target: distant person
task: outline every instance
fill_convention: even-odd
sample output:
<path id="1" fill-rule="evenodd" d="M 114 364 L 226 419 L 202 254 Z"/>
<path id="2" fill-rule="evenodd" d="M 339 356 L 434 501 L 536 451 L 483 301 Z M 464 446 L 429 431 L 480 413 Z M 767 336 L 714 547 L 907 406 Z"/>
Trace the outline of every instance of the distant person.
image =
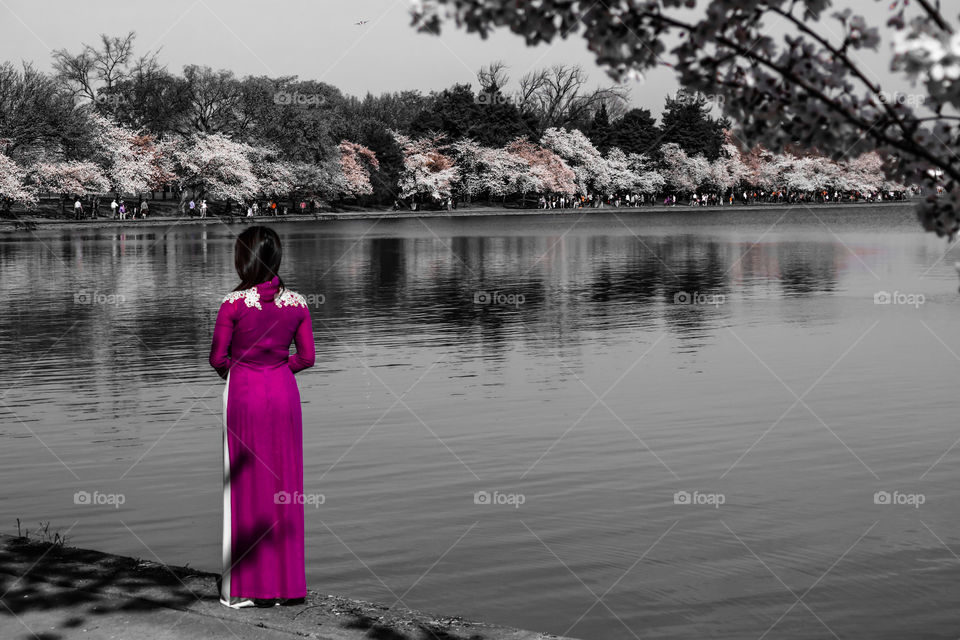
<path id="1" fill-rule="evenodd" d="M 207 203 L 205 199 L 204 198 L 201 202 L 200 207 L 200 217 L 205 219 L 207 211 L 208 207 Z"/>
<path id="2" fill-rule="evenodd" d="M 253 217 L 253 206 L 248 204 L 247 209 L 247 217 Z"/>
<path id="3" fill-rule="evenodd" d="M 306 201 L 301 201 L 299 207 L 300 205 L 300 210 L 301 214 L 306 214 L 306 209 L 307 205 Z"/>
<path id="4" fill-rule="evenodd" d="M 117 199 L 113 199 L 110 206 L 111 208 L 111 216 L 112 218 L 116 218 L 118 214 L 118 208 L 119 206 L 116 200 Z"/>
<path id="5" fill-rule="evenodd" d="M 194 214 L 196 205 L 193 199 L 192 201 L 192 198 L 189 202 L 188 206 L 189 210 L 189 213 L 192 217 Z"/>
<path id="6" fill-rule="evenodd" d="M 145 219 L 146 218 L 149 211 L 149 205 L 147 201 L 143 201 L 140 208 L 141 217 Z"/>
<path id="7" fill-rule="evenodd" d="M 241 283 L 221 302 L 214 328 L 209 363 L 226 382 L 223 394 L 223 514 L 221 604 L 232 608 L 302 603 L 306 596 L 302 419 L 301 400 L 295 374 L 315 364 L 315 346 L 310 313 L 304 297 L 287 289 L 278 274 L 282 256 L 281 242 L 275 231 L 265 226 L 251 226 L 238 236 L 235 246 L 235 266 Z M 296 353 L 289 354 L 290 343 L 295 344 Z"/>
<path id="8" fill-rule="evenodd" d="M 257 201 L 254 201 L 252 205 L 253 213 L 256 217 L 259 213 L 259 206 Z"/>
<path id="9" fill-rule="evenodd" d="M 79 220 L 83 218 L 83 209 L 81 201 L 79 198 L 76 198 L 74 205 L 75 220 Z"/>
<path id="10" fill-rule="evenodd" d="M 118 208 L 119 216 L 121 220 L 124 220 L 126 216 L 126 207 L 123 201 L 121 199 L 121 201 Z"/>

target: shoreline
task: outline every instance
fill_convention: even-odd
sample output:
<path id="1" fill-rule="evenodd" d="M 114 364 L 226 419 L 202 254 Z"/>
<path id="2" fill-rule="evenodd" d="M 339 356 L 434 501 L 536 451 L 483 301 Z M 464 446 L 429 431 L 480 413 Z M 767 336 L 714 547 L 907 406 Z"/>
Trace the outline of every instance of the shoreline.
<path id="1" fill-rule="evenodd" d="M 304 605 L 232 610 L 218 603 L 217 574 L 160 563 L 0 534 L 0 615 L 0 636 L 12 639 L 43 637 L 125 638 L 130 637 L 202 637 L 209 640 L 279 639 L 303 637 L 321 640 L 358 640 L 381 637 L 396 640 L 576 640 L 464 619 L 458 616 L 444 616 L 331 595 L 310 588 Z"/>
<path id="2" fill-rule="evenodd" d="M 708 206 L 691 206 L 684 204 L 672 206 L 659 205 L 640 207 L 610 207 L 579 209 L 502 209 L 489 207 L 430 211 L 389 211 L 370 210 L 347 212 L 328 212 L 313 214 L 291 214 L 280 216 L 259 216 L 251 218 L 244 216 L 225 217 L 211 216 L 206 218 L 169 216 L 130 220 L 103 218 L 81 220 L 19 216 L 12 219 L 0 219 L 0 232 L 5 232 L 41 229 L 84 229 L 189 226 L 204 226 L 209 224 L 276 223 L 321 222 L 351 220 L 389 220 L 398 219 L 521 216 L 535 217 L 614 213 L 628 215 L 662 213 L 672 212 L 678 214 L 712 212 L 745 211 L 769 211 L 811 208 L 817 210 L 869 207 L 892 207 L 912 205 L 918 199 L 908 199 L 897 201 L 838 203 L 765 203 L 746 205 Z"/>

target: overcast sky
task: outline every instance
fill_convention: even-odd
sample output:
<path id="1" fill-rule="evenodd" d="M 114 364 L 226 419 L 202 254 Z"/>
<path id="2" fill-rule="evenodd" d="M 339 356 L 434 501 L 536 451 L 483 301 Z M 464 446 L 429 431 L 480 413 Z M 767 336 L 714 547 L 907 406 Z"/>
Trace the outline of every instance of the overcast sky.
<path id="1" fill-rule="evenodd" d="M 589 73 L 592 87 L 611 83 L 579 37 L 531 48 L 519 37 L 504 31 L 486 40 L 449 26 L 440 37 L 418 33 L 410 26 L 409 0 L 276 0 L 251 4 L 218 0 L 165 0 L 161 2 L 126 0 L 0 0 L 0 60 L 27 60 L 49 70 L 51 50 L 61 48 L 79 52 L 82 43 L 94 43 L 101 32 L 119 36 L 133 29 L 138 35 L 137 52 L 161 47 L 161 60 L 174 72 L 191 63 L 231 69 L 238 75 L 290 75 L 325 81 L 352 95 L 409 89 L 426 91 L 448 87 L 455 83 L 474 82 L 477 69 L 495 59 L 505 60 L 514 81 L 528 71 L 557 63 L 579 64 Z M 644 82 L 630 82 L 631 102 L 659 114 L 666 96 L 677 89 L 673 71 L 666 66 L 649 71 Z M 880 54 L 859 54 L 870 75 L 889 81 L 889 42 L 883 43 Z M 887 6 L 874 0 L 847 0 L 839 4 L 865 12 L 870 23 L 876 23 Z M 905 82 L 896 82 L 893 90 L 909 90 Z M 769 25 L 772 36 L 783 32 L 778 25 Z"/>

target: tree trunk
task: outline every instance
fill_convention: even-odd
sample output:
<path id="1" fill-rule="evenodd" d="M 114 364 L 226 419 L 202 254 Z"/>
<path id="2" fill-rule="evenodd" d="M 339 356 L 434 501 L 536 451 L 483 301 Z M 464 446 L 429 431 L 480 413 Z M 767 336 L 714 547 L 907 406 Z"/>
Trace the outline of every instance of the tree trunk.
<path id="1" fill-rule="evenodd" d="M 187 188 L 180 191 L 179 203 L 177 207 L 179 211 L 181 216 L 186 215 L 186 210 L 187 202 L 190 196 L 191 189 Z"/>

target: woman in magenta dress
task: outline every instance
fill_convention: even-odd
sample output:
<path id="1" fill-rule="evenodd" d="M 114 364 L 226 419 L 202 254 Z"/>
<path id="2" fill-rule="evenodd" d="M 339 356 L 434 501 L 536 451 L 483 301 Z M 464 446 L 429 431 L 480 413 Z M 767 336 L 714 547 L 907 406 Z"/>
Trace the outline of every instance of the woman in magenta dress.
<path id="1" fill-rule="evenodd" d="M 278 235 L 269 227 L 252 226 L 239 235 L 235 246 L 235 265 L 241 284 L 224 298 L 217 314 L 209 362 L 226 382 L 224 393 L 223 572 L 221 586 L 221 603 L 231 607 L 300 602 L 306 595 L 304 541 L 303 467 L 301 401 L 294 373 L 314 365 L 315 351 L 310 314 L 303 296 L 287 289 L 277 274 L 283 253 Z M 290 343 L 295 343 L 297 353 L 290 355 Z"/>

